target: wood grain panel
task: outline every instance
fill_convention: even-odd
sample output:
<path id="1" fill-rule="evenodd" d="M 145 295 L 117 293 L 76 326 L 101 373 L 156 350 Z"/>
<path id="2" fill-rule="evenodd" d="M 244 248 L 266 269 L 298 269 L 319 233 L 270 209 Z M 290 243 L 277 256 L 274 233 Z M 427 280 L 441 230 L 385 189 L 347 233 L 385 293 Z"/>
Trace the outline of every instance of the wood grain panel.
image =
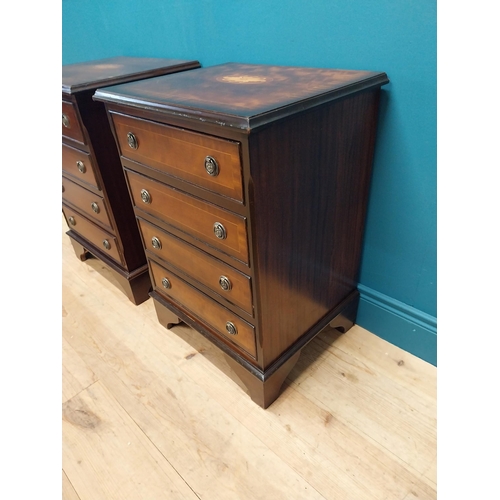
<path id="1" fill-rule="evenodd" d="M 106 204 L 105 199 L 71 181 L 63 176 L 62 181 L 63 200 L 73 205 L 93 220 L 97 221 L 103 225 L 109 230 L 112 231 L 111 223 Z M 93 203 L 95 205 L 97 212 L 92 208 Z"/>
<path id="2" fill-rule="evenodd" d="M 74 105 L 70 102 L 62 100 L 62 114 L 65 115 L 69 122 L 66 127 L 63 123 L 62 126 L 62 135 L 65 136 L 82 144 L 86 144 L 85 136 L 82 129 L 77 111 Z"/>
<path id="3" fill-rule="evenodd" d="M 81 214 L 70 207 L 63 204 L 63 212 L 68 222 L 68 225 L 71 230 L 76 232 L 86 239 L 92 244 L 118 262 L 122 263 L 121 253 L 118 247 L 117 240 L 114 236 L 100 228 L 96 225 L 87 219 Z M 105 240 L 109 242 L 110 248 L 108 249 L 104 247 L 103 243 Z M 71 216 L 74 220 L 75 224 L 70 224 L 69 219 Z"/>
<path id="4" fill-rule="evenodd" d="M 366 91 L 270 126 L 249 136 L 250 170 L 253 183 L 252 216 L 258 281 L 263 344 L 266 366 L 332 310 L 350 293 L 356 289 L 361 254 L 363 233 L 374 147 L 379 91 Z M 282 166 L 286 164 L 286 176 Z"/>
<path id="5" fill-rule="evenodd" d="M 168 118 L 181 116 L 191 119 L 194 128 L 198 128 L 201 121 L 216 124 L 218 129 L 231 127 L 249 130 L 345 96 L 372 87 L 388 83 L 387 75 L 381 72 L 349 70 L 228 63 L 129 84 L 112 88 L 99 88 L 96 93 L 96 99 L 108 102 L 133 103 L 134 108 L 161 110 Z"/>
<path id="6" fill-rule="evenodd" d="M 253 312 L 251 286 L 251 278 L 228 265 L 178 238 L 143 220 L 137 219 L 142 233 L 145 247 L 149 251 L 160 257 L 217 293 L 225 300 L 237 305 L 250 314 Z M 224 291 L 219 284 L 220 276 L 226 276 L 230 281 L 232 286 L 230 290 Z M 158 238 L 162 247 L 158 249 L 152 245 L 152 238 Z"/>
<path id="7" fill-rule="evenodd" d="M 97 178 L 91 155 L 78 149 L 62 144 L 62 169 L 72 176 L 100 190 L 100 185 Z M 78 168 L 77 162 L 82 162 L 84 165 L 84 172 L 81 172 Z"/>
<path id="8" fill-rule="evenodd" d="M 65 65 L 62 68 L 62 87 L 63 93 L 72 94 L 101 87 L 114 85 L 130 81 L 144 79 L 199 67 L 199 61 L 180 60 L 176 59 L 117 56 L 108 58 Z"/>
<path id="9" fill-rule="evenodd" d="M 115 233 L 120 242 L 120 249 L 123 253 L 123 264 L 128 272 L 132 272 L 146 264 L 146 260 L 138 228 L 135 220 L 135 216 L 117 148 L 104 106 L 92 99 L 93 90 L 76 93 L 76 99 L 82 120 L 92 140 L 92 158 L 99 169 L 99 178 L 102 182 L 102 189 L 110 210 L 110 215 Z"/>
<path id="10" fill-rule="evenodd" d="M 235 314 L 217 303 L 204 294 L 182 280 L 173 273 L 167 270 L 154 261 L 150 260 L 149 261 L 154 289 L 164 296 L 172 299 L 180 304 L 182 308 L 190 311 L 212 330 L 220 336 L 234 344 L 255 358 L 256 356 L 256 348 L 254 327 L 240 318 Z M 231 322 L 237 327 L 237 334 L 231 336 L 226 330 L 226 322 Z M 163 278 L 167 278 L 171 285 L 171 288 L 166 288 L 162 283 Z"/>
<path id="11" fill-rule="evenodd" d="M 187 181 L 204 188 L 229 197 L 241 202 L 243 198 L 242 180 L 239 145 L 238 143 L 153 122 L 114 113 L 111 113 L 121 154 L 125 157 Z M 210 176 L 205 169 L 205 159 L 208 155 L 218 162 L 219 172 L 217 176 Z M 133 133 L 138 143 L 137 149 L 132 149 L 128 144 L 127 133 Z"/>
<path id="12" fill-rule="evenodd" d="M 177 228 L 198 238 L 248 264 L 248 248 L 245 218 L 188 195 L 171 187 L 130 171 L 126 171 L 133 202 L 135 206 L 161 219 Z M 227 237 L 223 239 L 216 238 L 213 228 L 215 222 L 223 224 L 227 232 Z M 141 193 L 143 189 L 147 190 L 151 198 L 150 203 L 144 203 L 141 198 Z"/>
<path id="13" fill-rule="evenodd" d="M 185 322 L 214 341 L 235 364 L 235 370 L 255 402 L 265 409 L 277 397 L 281 385 L 305 346 L 329 324 L 347 331 L 355 322 L 359 294 L 357 284 L 374 148 L 380 86 L 388 83 L 387 75 L 381 72 L 234 64 L 223 64 L 209 68 L 100 90 L 94 97 L 104 102 L 114 119 L 129 187 L 138 216 L 245 273 L 243 266 L 249 264 L 255 321 L 229 303 L 224 304 L 256 326 L 257 354 L 254 362 L 228 349 L 208 332 L 202 320 L 197 320 L 196 307 L 202 308 L 193 294 L 183 303 L 192 314 L 177 306 L 174 298 L 164 305 Z M 204 156 L 197 149 L 213 146 L 199 142 L 206 135 L 239 144 L 245 204 L 238 204 L 228 197 L 219 196 L 193 179 L 180 177 Z M 217 299 L 214 291 L 201 283 L 202 270 L 181 270 L 165 256 L 148 252 L 148 257 L 161 259 L 165 267 L 212 299 Z M 217 238 L 213 230 L 218 221 L 226 230 Z M 178 247 L 175 259 L 180 262 L 189 260 Z M 157 302 L 164 300 L 157 289 L 152 295 Z M 136 136 L 129 144 L 125 140 L 129 132 Z"/>

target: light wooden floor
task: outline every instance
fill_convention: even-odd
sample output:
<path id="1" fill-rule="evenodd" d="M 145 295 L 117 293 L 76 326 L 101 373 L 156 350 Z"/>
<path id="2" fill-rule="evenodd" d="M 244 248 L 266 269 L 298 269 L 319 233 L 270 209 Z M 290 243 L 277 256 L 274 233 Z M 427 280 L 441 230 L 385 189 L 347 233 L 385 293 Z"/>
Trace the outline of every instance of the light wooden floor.
<path id="1" fill-rule="evenodd" d="M 84 500 L 241 499 L 423 500 L 436 498 L 436 368 L 356 326 L 343 336 L 329 329 L 307 346 L 286 382 L 281 397 L 265 411 L 254 404 L 241 388 L 218 368 L 229 369 L 212 345 L 185 325 L 179 325 L 168 331 L 158 324 L 151 300 L 136 307 L 97 271 L 101 267 L 96 259 L 82 263 L 75 256 L 67 236 L 63 236 L 63 451 L 63 498 Z"/>

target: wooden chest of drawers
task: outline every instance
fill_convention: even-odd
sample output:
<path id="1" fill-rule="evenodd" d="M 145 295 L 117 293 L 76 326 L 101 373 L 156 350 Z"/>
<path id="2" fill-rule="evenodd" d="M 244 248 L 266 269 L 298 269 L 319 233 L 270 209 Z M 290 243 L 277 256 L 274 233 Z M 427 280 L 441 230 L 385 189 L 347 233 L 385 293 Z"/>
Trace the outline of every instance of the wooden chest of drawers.
<path id="1" fill-rule="evenodd" d="M 64 66 L 62 70 L 62 186 L 63 212 L 70 229 L 67 233 L 79 258 L 84 261 L 89 255 L 99 258 L 114 277 L 114 281 L 136 305 L 148 299 L 151 286 L 146 259 L 115 143 L 103 105 L 91 99 L 98 86 L 109 85 L 157 76 L 199 67 L 199 62 L 161 59 L 117 57 L 108 59 Z"/>
<path id="2" fill-rule="evenodd" d="M 254 401 L 265 408 L 277 398 L 282 383 L 294 365 L 303 347 L 328 324 L 345 331 L 355 322 L 358 301 L 357 280 L 374 145 L 380 87 L 389 81 L 384 73 L 234 64 L 226 64 L 97 90 L 94 98 L 106 105 L 114 131 L 149 264 L 153 288 L 152 295 L 159 320 L 167 328 L 181 319 L 218 346 Z"/>

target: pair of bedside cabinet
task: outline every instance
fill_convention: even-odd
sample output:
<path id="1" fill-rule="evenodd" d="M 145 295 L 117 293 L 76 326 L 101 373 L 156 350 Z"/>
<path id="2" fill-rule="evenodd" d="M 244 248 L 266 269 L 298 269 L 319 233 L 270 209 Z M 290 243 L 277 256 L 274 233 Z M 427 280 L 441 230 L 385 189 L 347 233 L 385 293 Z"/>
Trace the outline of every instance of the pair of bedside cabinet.
<path id="1" fill-rule="evenodd" d="M 98 61 L 63 66 L 62 73 L 62 190 L 63 212 L 70 229 L 68 235 L 78 257 L 84 261 L 91 255 L 99 259 L 112 274 L 116 283 L 135 305 L 149 299 L 150 281 L 147 264 L 115 143 L 104 106 L 91 98 L 99 86 L 116 84 L 200 67 L 199 61 L 183 61 L 167 59 L 117 57 Z"/>
<path id="2" fill-rule="evenodd" d="M 113 170 L 113 191 L 118 184 L 127 192 L 127 210 L 128 232 L 111 233 L 101 221 L 98 229 L 110 232 L 123 266 L 130 234 L 138 231 L 140 244 L 149 274 L 143 273 L 142 294 L 151 282 L 151 292 L 159 322 L 167 328 L 182 321 L 213 342 L 222 351 L 233 373 L 242 381 L 253 401 L 266 409 L 278 396 L 283 382 L 295 364 L 303 347 L 328 324 L 345 332 L 355 321 L 359 295 L 356 287 L 374 148 L 380 87 L 388 82 L 386 73 L 239 64 L 233 63 L 194 69 L 179 65 L 169 74 L 124 83 L 102 84 L 92 94 L 93 102 L 106 110 L 108 121 L 119 166 Z M 78 255 L 83 249 L 102 259 L 102 250 L 87 246 L 86 235 L 77 232 L 79 223 L 93 213 L 78 209 L 78 203 L 63 205 Z M 110 188 L 101 198 L 113 210 Z M 70 217 L 77 221 L 72 227 Z"/>

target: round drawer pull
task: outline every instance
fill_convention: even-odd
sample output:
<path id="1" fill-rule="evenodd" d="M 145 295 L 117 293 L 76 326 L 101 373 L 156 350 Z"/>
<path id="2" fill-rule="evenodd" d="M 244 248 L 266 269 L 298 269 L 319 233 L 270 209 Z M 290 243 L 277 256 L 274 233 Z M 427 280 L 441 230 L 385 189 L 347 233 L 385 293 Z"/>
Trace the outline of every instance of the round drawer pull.
<path id="1" fill-rule="evenodd" d="M 237 328 L 234 324 L 234 323 L 228 321 L 226 324 L 226 331 L 231 335 L 237 335 L 238 331 L 237 332 Z"/>
<path id="2" fill-rule="evenodd" d="M 219 168 L 218 163 L 215 158 L 214 158 L 210 156 L 206 156 L 205 161 L 205 169 L 207 173 L 211 176 L 216 177 L 219 173 Z"/>
<path id="3" fill-rule="evenodd" d="M 151 203 L 151 196 L 149 192 L 145 189 L 142 189 L 140 193 L 141 198 L 144 203 L 149 204 Z"/>
<path id="4" fill-rule="evenodd" d="M 160 250 L 162 247 L 161 241 L 156 236 L 154 237 L 153 237 L 151 241 L 152 241 L 152 245 L 155 249 Z"/>
<path id="5" fill-rule="evenodd" d="M 229 279 L 225 276 L 220 276 L 219 280 L 219 284 L 223 291 L 230 291 L 232 287 L 232 285 Z"/>
<path id="6" fill-rule="evenodd" d="M 65 188 L 63 184 L 62 186 L 62 192 L 64 193 L 65 192 Z"/>
<path id="7" fill-rule="evenodd" d="M 70 126 L 70 122 L 69 117 L 65 114 L 63 112 L 62 117 L 62 124 L 65 128 L 69 128 Z"/>
<path id="8" fill-rule="evenodd" d="M 127 134 L 127 141 L 130 148 L 135 150 L 138 149 L 138 141 L 136 137 L 133 133 L 129 132 Z"/>
<path id="9" fill-rule="evenodd" d="M 97 214 L 100 212 L 100 209 L 97 203 L 96 202 L 92 202 L 94 203 L 91 203 L 91 207 L 93 211 Z"/>
<path id="10" fill-rule="evenodd" d="M 102 243 L 104 247 L 106 250 L 110 250 L 111 246 L 110 242 L 106 239 L 102 241 Z"/>
<path id="11" fill-rule="evenodd" d="M 73 226 L 77 225 L 76 224 L 76 221 L 74 217 L 72 216 L 71 215 L 68 219 L 69 224 Z"/>
<path id="12" fill-rule="evenodd" d="M 167 279 L 169 278 L 164 277 L 162 280 L 162 284 L 164 288 L 169 289 L 171 288 L 171 282 Z"/>
<path id="13" fill-rule="evenodd" d="M 227 235 L 226 229 L 225 228 L 221 223 L 217 222 L 216 222 L 213 227 L 213 232 L 214 230 L 215 236 L 219 239 L 226 239 Z"/>
<path id="14" fill-rule="evenodd" d="M 77 163 L 76 164 L 78 169 L 82 174 L 86 172 L 86 168 L 83 162 L 79 160 L 75 162 Z"/>

